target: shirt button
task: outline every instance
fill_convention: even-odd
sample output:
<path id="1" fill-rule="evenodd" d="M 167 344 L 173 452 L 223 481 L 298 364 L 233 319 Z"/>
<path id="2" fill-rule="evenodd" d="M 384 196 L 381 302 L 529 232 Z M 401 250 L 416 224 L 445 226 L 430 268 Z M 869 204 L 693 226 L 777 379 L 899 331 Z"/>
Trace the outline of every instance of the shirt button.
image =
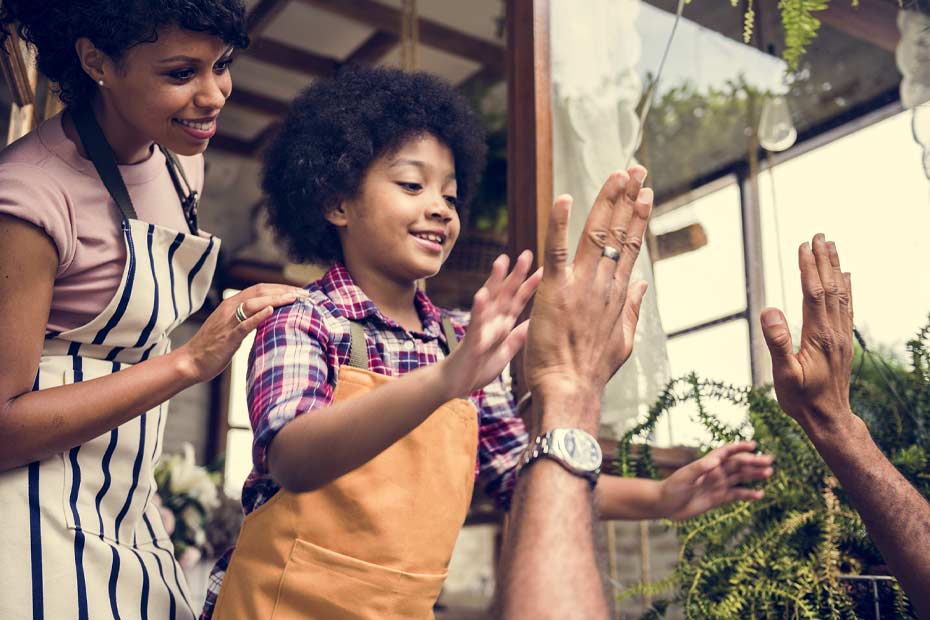
<path id="1" fill-rule="evenodd" d="M 406 340 L 403 345 L 404 350 L 409 351 L 410 351 L 414 350 L 415 346 L 414 342 L 411 340 Z"/>

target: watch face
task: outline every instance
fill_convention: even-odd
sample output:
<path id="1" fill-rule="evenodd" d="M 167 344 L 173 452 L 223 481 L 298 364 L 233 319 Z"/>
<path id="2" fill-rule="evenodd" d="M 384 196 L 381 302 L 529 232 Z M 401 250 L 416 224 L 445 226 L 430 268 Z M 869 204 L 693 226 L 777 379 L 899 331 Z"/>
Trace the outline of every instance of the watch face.
<path id="1" fill-rule="evenodd" d="M 569 429 L 561 436 L 561 447 L 565 457 L 573 467 L 585 471 L 593 471 L 601 466 L 602 453 L 596 440 L 587 433 L 574 429 Z"/>

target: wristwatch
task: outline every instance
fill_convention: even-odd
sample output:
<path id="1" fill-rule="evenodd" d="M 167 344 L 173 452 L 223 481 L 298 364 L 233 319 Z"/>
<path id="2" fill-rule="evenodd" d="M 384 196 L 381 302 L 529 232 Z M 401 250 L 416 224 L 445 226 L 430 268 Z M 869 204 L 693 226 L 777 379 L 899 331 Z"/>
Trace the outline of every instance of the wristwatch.
<path id="1" fill-rule="evenodd" d="M 598 443 L 594 437 L 581 429 L 571 428 L 557 428 L 537 437 L 524 454 L 520 466 L 520 474 L 528 466 L 540 458 L 549 458 L 557 462 L 572 474 L 585 478 L 591 483 L 592 487 L 596 484 L 600 471 L 602 460 L 602 452 Z"/>

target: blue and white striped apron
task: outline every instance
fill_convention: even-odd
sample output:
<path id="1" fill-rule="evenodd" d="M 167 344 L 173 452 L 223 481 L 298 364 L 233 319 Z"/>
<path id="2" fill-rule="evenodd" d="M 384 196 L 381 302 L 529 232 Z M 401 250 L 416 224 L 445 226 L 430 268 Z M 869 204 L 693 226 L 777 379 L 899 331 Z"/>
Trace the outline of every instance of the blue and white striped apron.
<path id="1" fill-rule="evenodd" d="M 174 557 L 172 545 L 152 496 L 157 490 L 152 470 L 161 452 L 167 409 L 167 402 L 94 439 L 41 461 L 0 474 L 0 619 L 9 620 L 193 619 L 201 601 L 192 601 L 182 572 Z M 60 333 L 47 333 L 34 391 L 103 377 L 170 350 L 169 333 L 202 305 L 208 292 L 217 259 L 219 240 L 204 233 L 182 233 L 124 216 L 122 225 L 127 257 L 120 285 L 105 310 L 86 325 Z"/>

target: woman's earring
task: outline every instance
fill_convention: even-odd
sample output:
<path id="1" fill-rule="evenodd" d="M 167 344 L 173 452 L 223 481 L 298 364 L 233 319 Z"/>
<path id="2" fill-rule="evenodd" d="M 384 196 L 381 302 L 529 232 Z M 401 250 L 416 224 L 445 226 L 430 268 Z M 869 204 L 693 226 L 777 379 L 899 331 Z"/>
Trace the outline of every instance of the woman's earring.
<path id="1" fill-rule="evenodd" d="M 102 87 L 104 86 L 104 81 L 102 79 L 97 81 L 98 85 Z"/>

